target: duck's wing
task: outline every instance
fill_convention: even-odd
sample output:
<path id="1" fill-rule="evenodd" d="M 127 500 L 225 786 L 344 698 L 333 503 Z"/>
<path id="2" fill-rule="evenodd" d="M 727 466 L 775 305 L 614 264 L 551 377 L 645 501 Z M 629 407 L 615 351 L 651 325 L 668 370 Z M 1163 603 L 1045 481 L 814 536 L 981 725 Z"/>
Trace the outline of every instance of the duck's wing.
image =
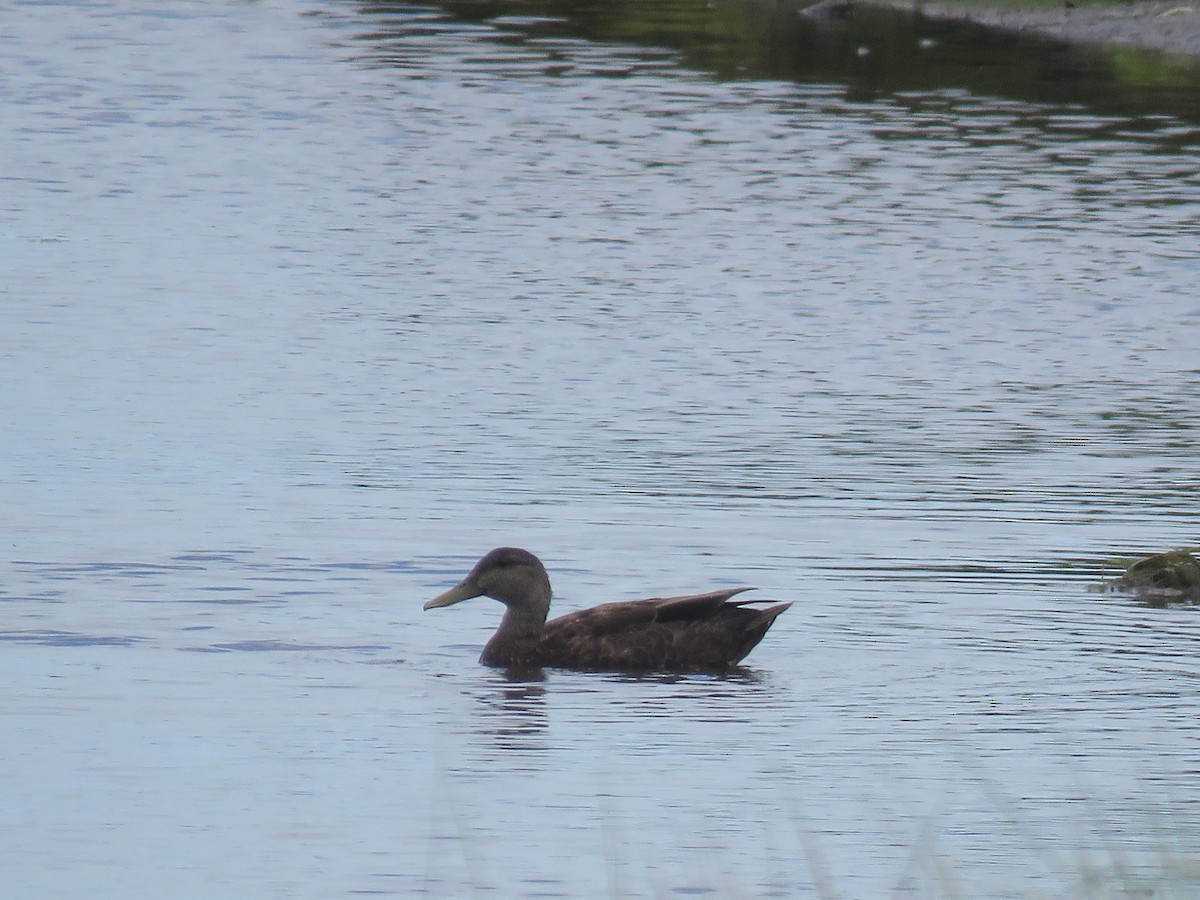
<path id="1" fill-rule="evenodd" d="M 680 621 L 698 621 L 709 618 L 719 612 L 731 598 L 739 594 L 754 589 L 750 587 L 738 587 L 709 593 L 653 600 L 643 602 L 656 604 L 656 622 Z"/>
<path id="2" fill-rule="evenodd" d="M 611 603 L 561 616 L 546 623 L 540 646 L 545 664 L 578 668 L 653 671 L 704 671 L 726 669 L 737 664 L 760 640 L 776 617 L 791 604 L 781 604 L 762 610 L 746 608 L 748 601 L 729 602 L 732 597 L 749 589 L 742 587 L 695 595 Z"/>
<path id="3" fill-rule="evenodd" d="M 752 588 L 741 587 L 708 593 L 676 597 L 614 602 L 566 614 L 546 623 L 545 630 L 549 633 L 579 637 L 590 634 L 605 635 L 637 630 L 654 624 L 675 621 L 698 621 L 714 616 L 730 598 Z"/>

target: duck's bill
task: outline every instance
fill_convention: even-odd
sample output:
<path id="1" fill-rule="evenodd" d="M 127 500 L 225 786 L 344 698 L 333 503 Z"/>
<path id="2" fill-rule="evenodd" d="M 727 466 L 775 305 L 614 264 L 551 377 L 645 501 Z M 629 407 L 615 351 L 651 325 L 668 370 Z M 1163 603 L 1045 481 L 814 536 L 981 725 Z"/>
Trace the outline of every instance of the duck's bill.
<path id="1" fill-rule="evenodd" d="M 480 591 L 470 584 L 463 582 L 441 594 L 424 604 L 424 610 L 449 606 L 481 595 Z"/>

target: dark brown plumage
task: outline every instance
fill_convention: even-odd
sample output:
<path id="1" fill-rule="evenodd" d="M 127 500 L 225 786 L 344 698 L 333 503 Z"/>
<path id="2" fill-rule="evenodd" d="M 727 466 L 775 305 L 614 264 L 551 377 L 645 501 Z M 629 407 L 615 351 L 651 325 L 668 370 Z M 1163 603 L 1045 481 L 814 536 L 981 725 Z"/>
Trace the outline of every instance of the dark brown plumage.
<path id="1" fill-rule="evenodd" d="M 532 553 L 516 548 L 497 548 L 481 559 L 461 583 L 425 604 L 426 611 L 485 594 L 504 603 L 507 611 L 495 635 L 487 642 L 479 661 L 486 665 L 512 667 L 558 667 L 591 670 L 622 671 L 719 672 L 735 667 L 761 640 L 776 618 L 792 604 L 783 602 L 763 609 L 750 608 L 749 602 L 729 599 L 749 588 L 736 588 L 689 596 L 610 603 L 547 620 L 551 596 L 550 581 L 541 562 Z"/>

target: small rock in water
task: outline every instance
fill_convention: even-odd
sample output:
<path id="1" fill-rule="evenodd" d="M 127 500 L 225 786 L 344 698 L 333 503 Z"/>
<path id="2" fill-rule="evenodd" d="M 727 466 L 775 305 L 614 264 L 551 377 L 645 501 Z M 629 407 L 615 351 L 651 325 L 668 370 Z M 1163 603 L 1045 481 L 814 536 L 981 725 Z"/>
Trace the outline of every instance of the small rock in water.
<path id="1" fill-rule="evenodd" d="M 1124 575 L 1108 583 L 1111 590 L 1129 592 L 1156 606 L 1164 606 L 1171 602 L 1200 602 L 1200 561 L 1191 551 L 1197 548 L 1171 550 L 1136 561 L 1128 567 Z"/>

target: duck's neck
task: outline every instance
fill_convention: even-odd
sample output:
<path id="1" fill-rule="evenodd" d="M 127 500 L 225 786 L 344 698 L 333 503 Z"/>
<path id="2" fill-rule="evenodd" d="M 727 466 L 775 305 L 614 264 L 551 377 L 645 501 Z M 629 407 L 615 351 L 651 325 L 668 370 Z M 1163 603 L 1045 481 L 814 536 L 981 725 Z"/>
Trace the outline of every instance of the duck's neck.
<path id="1" fill-rule="evenodd" d="M 539 592 L 538 596 L 529 598 L 519 605 L 508 605 L 501 623 L 494 636 L 493 641 L 528 640 L 535 640 L 540 636 L 548 614 L 550 602 L 549 591 L 543 597 Z"/>
<path id="2" fill-rule="evenodd" d="M 525 665 L 536 664 L 539 658 L 538 651 L 550 606 L 551 590 L 548 578 L 538 565 L 538 577 L 524 579 L 514 590 L 490 594 L 504 603 L 506 611 L 498 629 L 482 651 L 481 662 L 490 665 Z"/>
<path id="3" fill-rule="evenodd" d="M 483 664 L 502 666 L 539 665 L 539 648 L 544 624 L 548 613 L 549 604 L 548 597 L 545 603 L 518 607 L 509 606 L 497 631 L 484 647 L 480 660 Z"/>

